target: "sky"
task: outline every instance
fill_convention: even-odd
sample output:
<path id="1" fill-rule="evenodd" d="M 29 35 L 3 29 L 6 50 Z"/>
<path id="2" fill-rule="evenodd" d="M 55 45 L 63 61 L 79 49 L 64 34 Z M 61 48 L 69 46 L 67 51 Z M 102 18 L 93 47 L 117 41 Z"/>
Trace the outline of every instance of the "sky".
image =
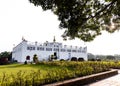
<path id="1" fill-rule="evenodd" d="M 94 41 L 85 43 L 79 39 L 78 39 L 63 41 L 63 39 L 61 36 L 64 31 L 64 30 L 59 29 L 59 23 L 57 16 L 55 15 L 50 11 L 44 11 L 40 8 L 42 7 L 35 7 L 31 2 L 30 4 L 28 0 L 0 0 L 0 52 L 8 51 L 12 51 L 13 47 L 21 42 L 23 37 L 27 40 L 33 42 L 37 41 L 41 43 L 45 42 L 46 41 L 52 42 L 54 36 L 56 37 L 56 41 L 59 42 L 63 43 L 64 45 L 83 46 L 87 46 L 88 52 L 89 53 L 98 54 L 98 55 L 102 54 L 105 55 L 109 55 L 120 54 L 120 45 L 119 47 L 120 41 L 120 31 L 116 31 L 115 33 L 111 34 L 107 32 L 103 32 L 102 35 L 99 36 L 94 39 Z"/>

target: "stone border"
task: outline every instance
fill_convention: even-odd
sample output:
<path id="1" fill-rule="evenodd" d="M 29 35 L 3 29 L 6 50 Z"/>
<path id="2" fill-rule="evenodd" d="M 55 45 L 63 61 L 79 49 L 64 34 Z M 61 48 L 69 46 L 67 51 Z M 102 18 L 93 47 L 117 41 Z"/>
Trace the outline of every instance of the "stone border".
<path id="1" fill-rule="evenodd" d="M 107 78 L 112 76 L 118 74 L 118 70 L 110 70 L 112 71 L 108 71 L 100 73 L 90 75 L 77 78 L 63 81 L 58 82 L 50 84 L 44 85 L 42 86 L 79 86 L 87 84 L 98 81 L 99 80 Z"/>

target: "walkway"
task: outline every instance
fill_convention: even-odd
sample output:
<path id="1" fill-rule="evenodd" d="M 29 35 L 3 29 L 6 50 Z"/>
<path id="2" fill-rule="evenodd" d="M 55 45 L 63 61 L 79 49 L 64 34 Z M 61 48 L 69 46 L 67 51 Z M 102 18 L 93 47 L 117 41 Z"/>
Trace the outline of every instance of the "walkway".
<path id="1" fill-rule="evenodd" d="M 84 85 L 87 86 L 120 86 L 120 69 L 118 72 L 119 74 L 105 79 L 99 81 L 94 83 L 88 84 L 90 85 Z"/>

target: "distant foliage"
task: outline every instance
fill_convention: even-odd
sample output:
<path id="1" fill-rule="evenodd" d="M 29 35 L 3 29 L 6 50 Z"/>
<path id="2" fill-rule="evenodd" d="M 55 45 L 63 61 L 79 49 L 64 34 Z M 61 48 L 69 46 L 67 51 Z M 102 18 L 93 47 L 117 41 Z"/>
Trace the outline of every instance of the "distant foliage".
<path id="1" fill-rule="evenodd" d="M 1 52 L 0 55 L 0 65 L 4 65 L 9 64 L 12 59 L 12 53 L 10 52 L 4 51 L 6 52 Z"/>
<path id="2" fill-rule="evenodd" d="M 110 55 L 109 55 L 105 57 L 107 58 L 105 59 L 111 60 L 115 60 L 115 57 Z"/>
<path id="3" fill-rule="evenodd" d="M 0 65 L 5 65 L 11 63 L 7 60 L 9 59 L 7 58 L 3 57 L 5 58 L 0 58 Z"/>

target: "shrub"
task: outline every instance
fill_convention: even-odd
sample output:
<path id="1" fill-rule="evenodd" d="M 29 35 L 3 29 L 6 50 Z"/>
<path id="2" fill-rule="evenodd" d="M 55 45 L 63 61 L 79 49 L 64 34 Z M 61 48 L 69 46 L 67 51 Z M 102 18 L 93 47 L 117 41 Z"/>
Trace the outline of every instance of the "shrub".
<path id="1" fill-rule="evenodd" d="M 8 58 L 0 58 L 0 65 L 4 65 L 9 64 Z"/>
<path id="2" fill-rule="evenodd" d="M 98 58 L 98 59 L 95 60 L 100 61 L 102 60 Z"/>
<path id="3" fill-rule="evenodd" d="M 78 61 L 84 61 L 84 58 L 78 58 Z"/>
<path id="4" fill-rule="evenodd" d="M 19 62 L 17 60 L 13 60 L 13 62 Z"/>
<path id="5" fill-rule="evenodd" d="M 71 60 L 72 61 L 77 61 L 77 58 L 76 57 L 72 57 Z"/>
<path id="6" fill-rule="evenodd" d="M 88 61 L 96 61 L 93 57 L 92 59 L 88 59 Z"/>
<path id="7" fill-rule="evenodd" d="M 111 69 L 109 68 L 120 68 L 120 64 L 118 61 L 117 63 L 113 62 L 93 61 L 95 62 L 89 61 L 82 62 L 70 61 L 53 61 L 51 62 L 40 62 L 36 65 L 33 66 L 42 66 L 40 70 L 36 71 L 37 70 L 33 70 L 29 71 L 29 73 L 25 70 L 24 72 L 23 70 L 19 71 L 16 73 L 11 74 L 10 76 L 5 73 L 4 73 L 2 77 L 1 75 L 0 82 L 0 86 L 43 86 L 44 84 L 51 83 L 59 81 L 63 81 L 64 80 L 73 78 L 77 77 L 84 76 L 92 74 L 101 72 L 106 71 Z M 43 66 L 45 70 L 43 72 L 42 70 Z"/>
<path id="8" fill-rule="evenodd" d="M 25 61 L 24 64 L 27 64 L 27 61 Z"/>
<path id="9" fill-rule="evenodd" d="M 33 62 L 37 63 L 38 62 L 38 58 L 36 54 L 34 54 L 33 58 Z"/>
<path id="10" fill-rule="evenodd" d="M 60 59 L 60 61 L 66 61 L 64 59 Z"/>

